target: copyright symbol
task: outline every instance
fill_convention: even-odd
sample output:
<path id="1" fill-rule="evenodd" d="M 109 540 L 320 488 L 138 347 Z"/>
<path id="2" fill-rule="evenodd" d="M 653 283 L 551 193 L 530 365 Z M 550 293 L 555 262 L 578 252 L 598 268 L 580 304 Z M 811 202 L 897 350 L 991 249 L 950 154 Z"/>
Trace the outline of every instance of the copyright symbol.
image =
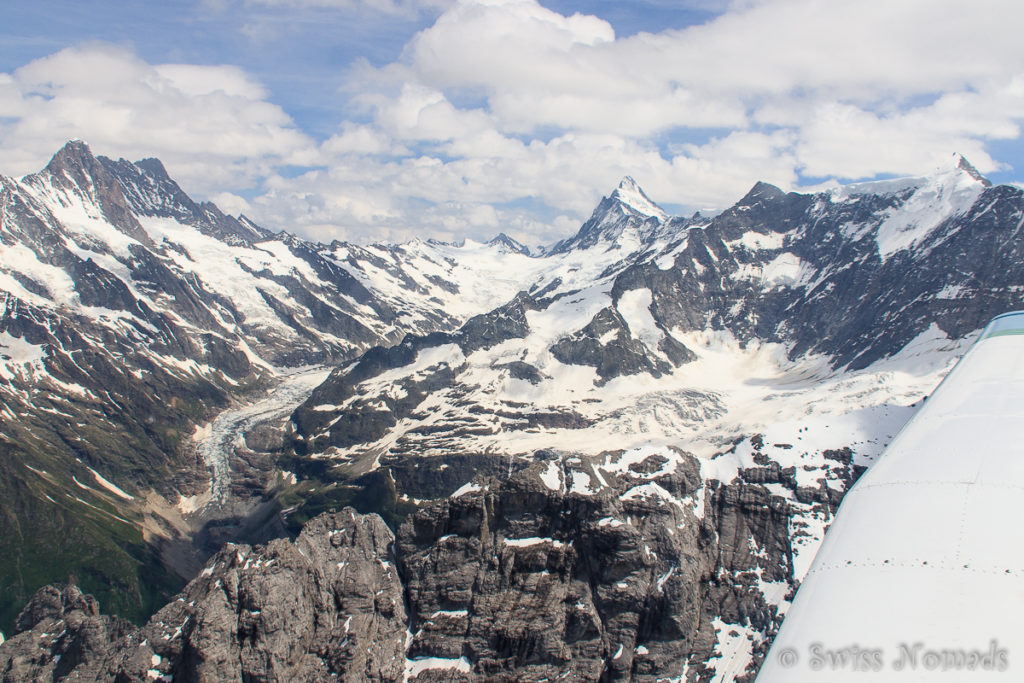
<path id="1" fill-rule="evenodd" d="M 794 648 L 784 648 L 779 651 L 777 658 L 781 666 L 785 668 L 792 668 L 797 665 L 799 658 L 798 654 Z"/>

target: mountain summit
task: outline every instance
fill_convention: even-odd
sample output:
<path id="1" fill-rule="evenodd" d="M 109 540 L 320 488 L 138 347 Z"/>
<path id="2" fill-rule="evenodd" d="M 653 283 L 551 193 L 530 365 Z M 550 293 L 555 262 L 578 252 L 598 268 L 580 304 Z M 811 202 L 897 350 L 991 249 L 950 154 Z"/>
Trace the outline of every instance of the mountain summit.
<path id="1" fill-rule="evenodd" d="M 622 205 L 638 213 L 655 218 L 661 221 L 667 220 L 669 216 L 663 209 L 652 201 L 632 177 L 626 175 L 611 196 L 611 200 L 616 200 Z"/>
<path id="2" fill-rule="evenodd" d="M 958 153 L 954 153 L 953 156 L 955 167 L 965 172 L 980 183 L 985 187 L 992 187 L 991 181 L 982 175 L 965 157 Z"/>
<path id="3" fill-rule="evenodd" d="M 577 250 L 585 250 L 603 244 L 605 249 L 635 250 L 652 238 L 658 227 L 669 219 L 668 214 L 650 199 L 632 177 L 626 176 L 610 196 L 603 198 L 591 216 L 573 237 L 559 242 L 552 247 L 548 254 L 557 254 Z"/>

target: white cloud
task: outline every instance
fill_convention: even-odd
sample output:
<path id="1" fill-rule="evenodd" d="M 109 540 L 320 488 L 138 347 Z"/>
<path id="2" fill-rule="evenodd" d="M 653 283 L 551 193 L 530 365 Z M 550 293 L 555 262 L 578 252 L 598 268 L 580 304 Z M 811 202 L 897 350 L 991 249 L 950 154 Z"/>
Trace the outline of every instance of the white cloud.
<path id="1" fill-rule="evenodd" d="M 201 188 L 200 193 L 250 186 L 278 163 L 310 163 L 316 150 L 314 142 L 297 129 L 282 108 L 267 101 L 268 92 L 237 66 L 150 65 L 126 49 L 100 43 L 67 49 L 34 61 L 8 74 L 0 74 L 0 115 L 16 118 L 14 122 L 0 129 L 0 155 L 5 175 L 19 175 L 37 170 L 71 137 L 88 140 L 97 153 L 134 159 L 156 155 L 187 188 Z"/>
<path id="2" fill-rule="evenodd" d="M 1016 28 L 1024 17 L 1024 6 L 1008 0 L 981 0 L 969 3 L 958 0 L 862 0 L 853 4 L 813 0 L 769 0 L 745 10 L 728 13 L 704 25 L 662 34 L 645 40 L 643 35 L 620 42 L 623 52 L 636 52 L 662 79 L 675 79 L 706 91 L 727 90 L 759 94 L 814 90 L 872 101 L 890 95 L 898 97 L 967 87 L 979 79 L 1017 74 L 1024 52 Z"/>
<path id="3" fill-rule="evenodd" d="M 437 20 L 412 37 L 393 64 L 349 64 L 344 91 L 350 99 L 334 135 L 315 143 L 298 129 L 262 85 L 237 66 L 149 65 L 124 49 L 101 46 L 74 47 L 0 77 L 0 154 L 6 170 L 34 170 L 68 137 L 85 137 L 102 154 L 161 157 L 188 188 L 211 194 L 262 187 L 262 194 L 246 203 L 236 194 L 222 195 L 229 206 L 244 208 L 265 224 L 325 239 L 396 239 L 417 235 L 484 238 L 502 230 L 528 243 L 551 242 L 573 230 L 624 175 L 633 175 L 656 201 L 692 207 L 727 207 L 761 179 L 790 189 L 823 176 L 846 178 L 925 173 L 955 150 L 963 153 L 985 173 L 1007 166 L 992 153 L 992 142 L 1019 138 L 1024 117 L 1024 41 L 1019 40 L 1024 4 L 1011 0 L 860 0 L 646 0 L 649 4 L 721 12 L 704 25 L 617 38 L 610 22 L 583 14 L 564 16 L 532 0 L 247 0 L 250 5 L 342 11 L 363 17 L 379 14 L 424 17 L 443 9 Z M 284 164 L 310 167 L 299 176 L 279 170 Z"/>
<path id="4" fill-rule="evenodd" d="M 411 140 L 449 140 L 463 136 L 469 136 L 492 127 L 489 117 L 479 110 L 461 110 L 452 105 L 441 92 L 415 83 L 408 83 L 403 86 L 399 95 L 395 98 L 381 97 L 374 101 L 366 97 L 366 102 L 375 104 L 376 110 L 376 122 L 385 131 L 400 139 Z"/>
<path id="5" fill-rule="evenodd" d="M 323 143 L 322 150 L 330 159 L 350 154 L 363 155 L 386 155 L 401 156 L 410 154 L 408 148 L 396 144 L 387 134 L 375 127 L 347 122 L 342 125 L 341 133 L 334 135 Z"/>
<path id="6" fill-rule="evenodd" d="M 335 157 L 328 171 L 313 172 L 297 178 L 274 177 L 271 193 L 256 201 L 267 224 L 297 226 L 306 234 L 319 234 L 326 239 L 399 240 L 418 235 L 455 239 L 470 236 L 485 240 L 501 230 L 529 244 L 548 243 L 573 231 L 624 175 L 633 175 L 653 196 L 677 198 L 701 207 L 725 207 L 740 197 L 758 177 L 788 188 L 797 183 L 789 133 L 737 132 L 703 145 L 689 145 L 668 160 L 651 144 L 614 135 L 568 133 L 548 141 L 523 142 L 488 130 L 476 137 L 461 138 L 437 148 L 446 154 L 410 156 L 400 159 L 354 153 Z M 554 209 L 538 216 L 532 203 L 521 204 L 525 198 Z"/>
<path id="7" fill-rule="evenodd" d="M 982 0 L 982 6 L 950 0 L 866 0 L 858 3 L 788 0 L 731 3 L 728 11 L 704 25 L 618 39 L 607 21 L 584 15 L 563 16 L 529 0 L 461 0 L 410 41 L 398 63 L 353 69 L 350 85 L 372 120 L 366 130 L 409 152 L 367 161 L 353 144 L 323 150 L 336 163 L 362 169 L 373 181 L 352 178 L 343 193 L 371 181 L 388 210 L 407 226 L 415 224 L 404 199 L 441 207 L 512 203 L 527 198 L 570 212 L 580 220 L 623 174 L 634 175 L 657 201 L 694 206 L 727 206 L 760 178 L 793 189 L 806 177 L 854 178 L 927 172 L 953 151 L 961 151 L 985 172 L 1001 167 L 986 149 L 987 140 L 1017 138 L 1024 113 L 1024 47 L 1015 28 L 1024 22 L 1024 5 L 1003 0 Z M 468 212 L 461 218 L 466 231 L 478 229 Z M 538 238 L 543 230 L 535 221 L 530 228 Z M 358 219 L 345 225 L 358 235 Z"/>
<path id="8" fill-rule="evenodd" d="M 524 133 L 547 126 L 643 136 L 677 127 L 742 127 L 746 113 L 766 97 L 816 92 L 836 99 L 870 104 L 975 87 L 981 79 L 1008 78 L 1020 73 L 1024 50 L 1016 29 L 1024 19 L 1024 6 L 1004 0 L 983 0 L 984 7 L 955 0 L 866 0 L 854 4 L 813 0 L 773 0 L 728 13 L 704 25 L 652 35 L 644 33 L 617 41 L 610 25 L 592 16 L 562 16 L 528 0 L 460 1 L 409 43 L 403 56 L 404 76 L 444 92 L 480 92 L 503 127 Z"/>
<path id="9" fill-rule="evenodd" d="M 210 197 L 210 200 L 223 212 L 230 215 L 250 214 L 252 211 L 252 206 L 245 198 L 229 192 L 220 192 Z"/>
<path id="10" fill-rule="evenodd" d="M 911 175 L 938 166 L 953 150 L 962 153 L 984 172 L 995 170 L 997 164 L 986 152 L 982 141 L 957 127 L 945 127 L 940 120 L 919 111 L 883 116 L 853 106 L 830 103 L 815 108 L 807 123 L 801 127 L 796 147 L 797 158 L 805 174 L 811 176 L 834 176 L 844 178 L 856 178 L 873 176 L 882 170 L 899 175 Z"/>
<path id="11" fill-rule="evenodd" d="M 160 79 L 151 79 L 148 84 L 156 90 L 174 90 L 187 97 L 198 97 L 220 93 L 227 96 L 253 100 L 261 100 L 267 97 L 268 93 L 262 85 L 253 81 L 242 69 L 236 66 L 198 66 L 186 64 L 165 64 L 152 67 Z"/>

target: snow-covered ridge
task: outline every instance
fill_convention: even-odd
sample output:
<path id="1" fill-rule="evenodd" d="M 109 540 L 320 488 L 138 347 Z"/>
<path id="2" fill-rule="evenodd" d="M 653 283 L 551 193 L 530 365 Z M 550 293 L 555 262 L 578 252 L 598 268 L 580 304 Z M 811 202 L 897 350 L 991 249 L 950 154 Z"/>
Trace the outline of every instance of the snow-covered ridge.
<path id="1" fill-rule="evenodd" d="M 944 220 L 957 227 L 987 188 L 959 157 L 957 165 L 904 196 L 852 195 L 840 201 L 828 194 L 793 198 L 761 184 L 756 204 L 708 222 L 670 224 L 671 229 L 643 233 L 644 221 L 614 219 L 616 204 L 605 201 L 571 244 L 533 262 L 538 283 L 527 292 L 532 298 L 515 333 L 457 354 L 450 338 L 443 355 L 452 383 L 433 390 L 414 412 L 393 412 L 395 382 L 407 386 L 434 381 L 417 360 L 392 366 L 373 382 L 362 381 L 344 401 L 330 400 L 328 389 L 306 421 L 310 437 L 327 456 L 353 463 L 365 454 L 471 452 L 523 454 L 565 441 L 580 450 L 633 448 L 639 444 L 687 441 L 689 451 L 715 453 L 733 438 L 778 420 L 799 419 L 799 413 L 770 413 L 773 404 L 807 407 L 793 397 L 816 390 L 845 366 L 862 370 L 927 338 L 949 337 L 925 316 L 890 326 L 869 311 L 873 300 L 849 298 L 851 268 L 885 269 L 891 250 L 915 249 L 925 260 L 959 228 L 935 236 L 923 221 Z M 920 278 L 901 273 L 869 277 L 904 279 L 916 297 L 934 307 L 977 291 L 949 279 L 940 261 L 931 267 L 939 276 L 931 290 L 920 292 Z M 334 430 L 343 413 L 368 410 L 394 424 L 382 434 L 338 436 Z M 880 405 L 892 396 L 888 387 L 874 395 L 859 394 L 856 405 Z M 976 315 L 959 326 L 945 353 L 977 326 Z M 799 330 L 785 312 L 803 307 L 818 311 L 802 318 Z M 902 225 L 916 231 L 902 247 L 890 243 Z M 623 196 L 645 197 L 630 178 L 619 187 Z M 464 413 L 447 408 L 452 401 L 472 405 L 475 410 Z M 862 241 L 865 231 L 883 245 L 881 266 L 876 245 Z M 873 321 L 870 332 L 855 327 L 863 316 Z M 863 224 L 853 230 L 848 215 L 856 215 Z M 913 390 L 925 392 L 933 374 Z M 776 308 L 769 300 L 785 301 L 786 308 Z M 416 359 L 432 357 L 421 347 Z M 538 426 L 538 419 L 563 426 Z M 774 215 L 784 209 L 803 213 Z"/>
<path id="2" fill-rule="evenodd" d="M 876 236 L 879 253 L 884 259 L 901 250 L 913 249 L 924 243 L 935 229 L 952 218 L 964 215 L 975 203 L 986 188 L 992 185 L 961 157 L 956 166 L 948 171 L 923 180 L 900 207 L 892 209 L 878 229 Z"/>

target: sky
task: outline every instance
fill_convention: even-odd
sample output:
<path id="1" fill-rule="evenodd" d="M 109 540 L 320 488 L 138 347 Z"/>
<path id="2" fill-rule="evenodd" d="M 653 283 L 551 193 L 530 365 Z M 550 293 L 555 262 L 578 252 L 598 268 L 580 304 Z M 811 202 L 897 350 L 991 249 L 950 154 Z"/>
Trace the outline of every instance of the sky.
<path id="1" fill-rule="evenodd" d="M 759 179 L 791 191 L 865 179 L 928 174 L 959 152 L 997 183 L 1024 181 L 1024 40 L 1024 4 L 1016 0 L 241 0 L 38 0 L 0 4 L 0 174 L 16 177 L 39 170 L 68 139 L 85 139 L 95 154 L 132 160 L 157 156 L 188 194 L 269 227 L 318 240 L 382 241 L 488 239 L 502 231 L 533 246 L 571 235 L 625 175 L 633 176 L 651 198 L 673 213 L 720 210 L 734 203 Z"/>

